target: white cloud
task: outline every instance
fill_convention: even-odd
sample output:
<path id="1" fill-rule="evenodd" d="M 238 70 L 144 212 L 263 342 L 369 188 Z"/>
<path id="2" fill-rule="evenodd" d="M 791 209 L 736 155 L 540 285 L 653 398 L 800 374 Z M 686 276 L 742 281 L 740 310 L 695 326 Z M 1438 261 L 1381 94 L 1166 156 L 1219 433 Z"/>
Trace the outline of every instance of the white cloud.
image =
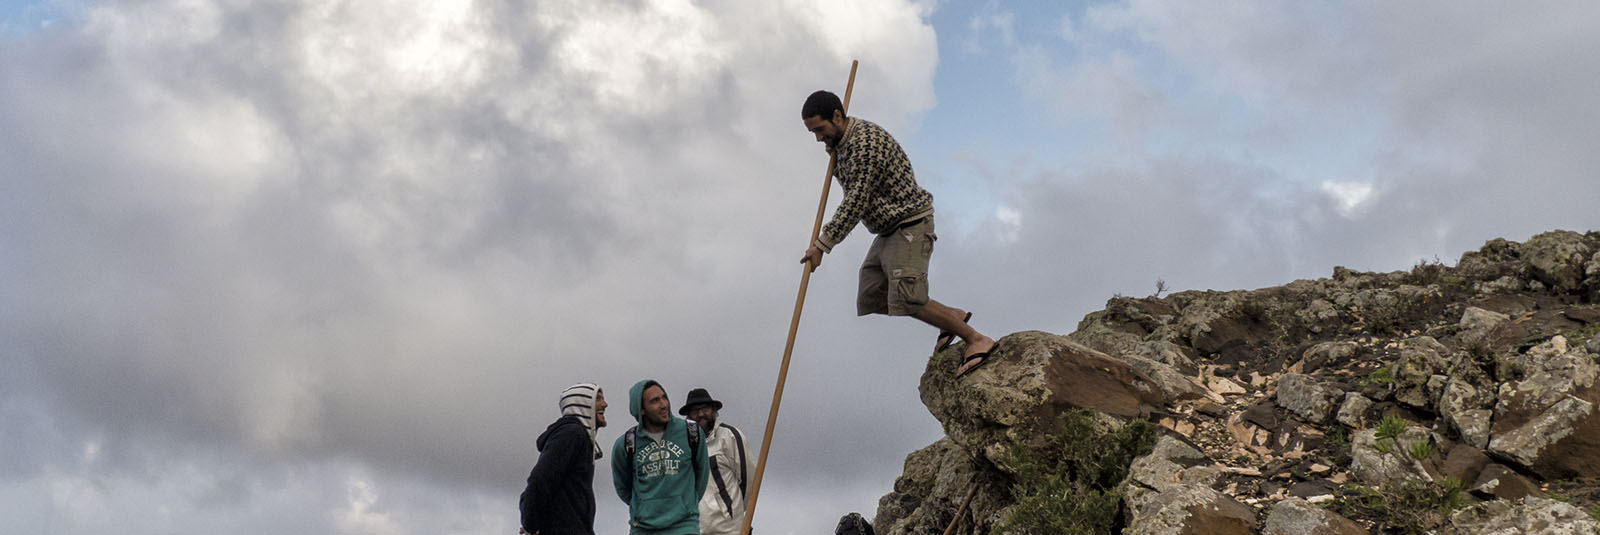
<path id="1" fill-rule="evenodd" d="M 395 521 L 386 514 L 374 509 L 379 501 L 378 493 L 373 483 L 364 479 L 353 477 L 347 481 L 347 502 L 344 509 L 336 513 L 335 526 L 340 533 L 384 534 L 399 533 L 403 532 Z"/>
<path id="2" fill-rule="evenodd" d="M 1008 206 L 1001 206 L 996 209 L 994 216 L 1001 227 L 998 233 L 998 239 L 1004 243 L 1015 243 L 1022 227 L 1022 213 L 1013 208 Z"/>
<path id="3" fill-rule="evenodd" d="M 1321 186 L 1322 192 L 1328 195 L 1336 203 L 1338 212 L 1345 217 L 1351 217 L 1358 214 L 1358 209 L 1371 198 L 1374 192 L 1374 186 L 1368 182 L 1338 181 L 1322 181 Z"/>
<path id="4" fill-rule="evenodd" d="M 839 2 L 851 18 L 822 17 L 811 2 L 774 3 L 653 1 L 592 3 L 322 2 L 263 4 L 185 1 L 95 5 L 80 25 L 0 43 L 27 53 L 0 55 L 0 229 L 0 339 L 5 341 L 0 423 L 23 438 L 2 483 L 20 495 L 43 488 L 72 503 L 99 504 L 126 530 L 425 533 L 513 529 L 514 498 L 536 455 L 531 441 L 555 413 L 553 393 L 576 380 L 595 380 L 618 392 L 646 372 L 682 391 L 704 384 L 742 407 L 728 411 L 748 430 L 761 428 L 770 372 L 763 363 L 788 317 L 797 257 L 810 204 L 820 159 L 796 116 L 804 95 L 819 87 L 842 88 L 849 57 L 862 59 L 854 106 L 889 124 L 907 125 L 933 102 L 934 43 L 925 5 L 905 2 Z M 804 458 L 833 440 L 805 434 L 778 455 Z M 94 460 L 58 445 L 103 443 Z M 600 476 L 603 515 L 617 513 Z M 826 390 L 791 394 L 793 407 Z M 785 516 L 781 493 L 764 507 Z M 779 481 L 807 466 L 768 473 Z M 214 458 L 172 469 L 196 454 Z M 105 527 L 88 517 L 75 528 Z"/>
<path id="5" fill-rule="evenodd" d="M 1380 229 L 1415 229 L 1413 234 L 1382 231 L 1397 256 L 1423 251 L 1452 256 L 1495 236 L 1525 236 L 1548 228 L 1593 226 L 1573 196 L 1548 196 L 1537 191 L 1588 189 L 1592 181 L 1580 169 L 1600 164 L 1591 151 L 1579 150 L 1574 140 L 1593 139 L 1594 96 L 1586 89 L 1600 83 L 1600 70 L 1580 68 L 1598 60 L 1577 51 L 1596 45 L 1594 33 L 1581 31 L 1571 20 L 1593 16 L 1595 7 L 1574 5 L 1544 11 L 1481 5 L 1463 11 L 1453 4 L 1364 5 L 1353 8 L 1262 1 L 1206 6 L 1135 1 L 1091 6 L 1081 17 L 1064 19 L 1066 51 L 1056 51 L 1060 43 L 1019 43 L 1015 54 L 1020 87 L 1042 106 L 1052 107 L 1069 127 L 1100 126 L 1115 137 L 1074 137 L 1076 169 L 1041 169 L 1045 184 L 998 181 L 1036 198 L 1040 186 L 1076 191 L 1100 170 L 1171 184 L 1194 181 L 1210 185 L 1227 179 L 1200 171 L 1215 161 L 1260 172 L 1253 188 L 1211 187 L 1230 196 L 1203 195 L 1186 203 L 1212 210 L 1237 211 L 1260 195 L 1285 209 L 1248 212 L 1239 223 L 1219 230 L 1218 239 L 1262 244 L 1261 235 L 1284 236 L 1283 247 L 1317 243 L 1320 250 L 1290 254 L 1321 258 L 1329 244 L 1351 244 L 1348 255 L 1371 255 L 1386 248 L 1365 238 Z M 1158 177 L 1152 160 L 1186 162 L 1168 167 L 1183 176 Z M 1323 202 L 1347 221 L 1324 219 Z M 1215 248 L 1214 240 L 1199 240 L 1191 248 Z M 1046 225 L 1029 210 L 1030 225 Z"/>
<path id="6" fill-rule="evenodd" d="M 1000 8 L 998 3 L 991 0 L 984 4 L 979 13 L 969 18 L 967 22 L 967 36 L 964 40 L 964 46 L 968 53 L 980 53 L 984 51 L 984 42 L 991 31 L 995 33 L 999 44 L 1003 48 L 1010 48 L 1016 46 L 1016 39 L 1014 25 L 1014 13 Z"/>
<path id="7" fill-rule="evenodd" d="M 109 520 L 104 493 L 92 482 L 84 477 L 56 477 L 48 482 L 52 506 L 68 518 L 72 518 L 79 522 L 97 523 Z"/>

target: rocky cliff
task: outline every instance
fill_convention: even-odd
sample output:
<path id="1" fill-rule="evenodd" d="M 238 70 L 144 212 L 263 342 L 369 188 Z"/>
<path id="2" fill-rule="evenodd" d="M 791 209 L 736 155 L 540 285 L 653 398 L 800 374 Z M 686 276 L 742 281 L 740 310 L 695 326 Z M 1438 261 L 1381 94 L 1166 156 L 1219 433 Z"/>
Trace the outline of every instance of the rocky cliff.
<path id="1" fill-rule="evenodd" d="M 1024 331 L 1000 339 L 991 362 L 959 381 L 952 374 L 961 344 L 933 356 L 921 380 L 921 397 L 948 436 L 908 456 L 893 491 L 881 499 L 874 523 L 879 534 L 942 534 L 954 519 L 955 533 L 1317 534 L 1402 533 L 1600 533 L 1600 384 L 1600 232 L 1555 231 L 1519 243 L 1498 239 L 1462 256 L 1454 267 L 1426 261 L 1407 271 L 1373 274 L 1334 267 L 1332 277 L 1249 291 L 1193 291 L 1143 298 L 1115 297 L 1067 335 Z"/>

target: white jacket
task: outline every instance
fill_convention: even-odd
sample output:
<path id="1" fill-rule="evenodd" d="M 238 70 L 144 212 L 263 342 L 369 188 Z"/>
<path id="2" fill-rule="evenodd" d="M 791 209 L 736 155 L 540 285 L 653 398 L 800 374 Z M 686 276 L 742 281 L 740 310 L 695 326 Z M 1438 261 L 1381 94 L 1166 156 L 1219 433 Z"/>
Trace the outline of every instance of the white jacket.
<path id="1" fill-rule="evenodd" d="M 712 472 L 704 494 L 699 503 L 700 535 L 738 535 L 743 524 L 745 512 L 745 492 L 752 474 L 750 468 L 757 461 L 749 451 L 752 445 L 747 437 L 733 427 L 719 421 L 705 442 Z"/>

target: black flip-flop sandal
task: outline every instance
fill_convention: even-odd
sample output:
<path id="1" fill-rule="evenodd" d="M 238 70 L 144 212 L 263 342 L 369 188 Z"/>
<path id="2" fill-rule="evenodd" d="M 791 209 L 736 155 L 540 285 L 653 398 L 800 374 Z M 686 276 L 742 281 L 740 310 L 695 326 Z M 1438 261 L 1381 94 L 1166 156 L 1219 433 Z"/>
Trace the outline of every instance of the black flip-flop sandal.
<path id="1" fill-rule="evenodd" d="M 960 370 L 960 366 L 965 366 L 970 362 L 977 359 L 979 362 L 967 368 L 963 371 L 958 371 L 957 376 L 958 379 L 981 367 L 988 362 L 990 355 L 990 351 L 983 351 L 968 356 L 963 359 L 962 364 L 957 368 Z"/>
<path id="2" fill-rule="evenodd" d="M 936 353 L 940 352 L 949 347 L 953 342 L 956 336 L 953 332 L 941 330 L 936 341 L 936 347 L 934 351 Z M 968 312 L 963 319 L 963 323 L 967 323 L 972 316 L 972 312 Z"/>

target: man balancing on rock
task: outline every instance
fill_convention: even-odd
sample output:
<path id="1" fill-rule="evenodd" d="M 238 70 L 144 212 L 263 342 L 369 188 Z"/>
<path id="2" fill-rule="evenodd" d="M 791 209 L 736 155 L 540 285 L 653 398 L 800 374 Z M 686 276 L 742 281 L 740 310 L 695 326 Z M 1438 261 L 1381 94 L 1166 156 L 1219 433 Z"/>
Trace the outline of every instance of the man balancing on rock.
<path id="1" fill-rule="evenodd" d="M 956 371 L 958 378 L 985 362 L 995 342 L 967 324 L 972 314 L 929 299 L 927 269 L 935 240 L 933 196 L 917 185 L 911 165 L 901 146 L 881 127 L 863 119 L 845 116 L 841 99 L 828 91 L 816 91 L 807 98 L 801 111 L 805 126 L 835 159 L 834 176 L 844 190 L 844 198 L 800 261 L 814 270 L 821 265 L 823 254 L 831 251 L 859 223 L 877 235 L 860 269 L 857 305 L 858 316 L 875 313 L 896 316 L 912 316 L 941 330 L 934 351 L 943 351 L 957 336 L 967 343 L 962 360 Z"/>

